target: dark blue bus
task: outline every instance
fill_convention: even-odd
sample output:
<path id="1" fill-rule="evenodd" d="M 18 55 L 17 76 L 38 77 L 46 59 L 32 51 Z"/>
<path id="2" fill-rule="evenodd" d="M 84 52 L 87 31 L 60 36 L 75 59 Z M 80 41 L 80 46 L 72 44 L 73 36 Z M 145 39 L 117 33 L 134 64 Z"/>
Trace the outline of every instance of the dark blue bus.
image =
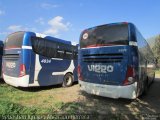
<path id="1" fill-rule="evenodd" d="M 2 62 L 3 50 L 3 41 L 0 41 L 0 78 L 2 78 Z"/>
<path id="2" fill-rule="evenodd" d="M 18 87 L 40 86 L 46 86 L 58 84 L 63 84 L 64 88 L 65 87 L 71 86 L 74 81 L 78 81 L 77 74 L 76 75 L 77 58 L 78 48 L 76 45 L 72 45 L 70 41 L 67 41 L 37 33 L 20 31 L 21 32 L 16 32 L 9 35 L 7 37 L 4 43 L 3 69 L 3 73 L 4 81 L 9 84 Z"/>
<path id="3" fill-rule="evenodd" d="M 102 25 L 90 28 L 85 30 L 81 33 L 80 40 L 80 46 L 78 60 L 78 77 L 81 90 L 85 91 L 88 93 L 97 95 L 102 96 L 114 98 L 125 98 L 134 99 L 143 93 L 147 91 L 149 84 L 154 80 L 155 74 L 154 69 L 155 71 L 155 60 L 152 52 L 148 44 L 137 29 L 134 24 L 125 22 L 120 23 L 115 23 Z"/>

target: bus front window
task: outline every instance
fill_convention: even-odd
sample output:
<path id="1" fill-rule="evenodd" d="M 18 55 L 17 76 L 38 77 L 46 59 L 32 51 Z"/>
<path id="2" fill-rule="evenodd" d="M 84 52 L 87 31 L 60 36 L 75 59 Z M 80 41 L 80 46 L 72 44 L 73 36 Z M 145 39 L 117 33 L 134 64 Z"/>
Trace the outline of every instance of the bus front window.
<path id="1" fill-rule="evenodd" d="M 128 25 L 126 24 L 123 24 L 119 25 L 106 25 L 100 26 L 90 29 L 84 31 L 81 36 L 80 41 L 81 48 L 89 47 L 100 46 L 117 45 L 128 45 L 128 36 L 129 38 Z"/>

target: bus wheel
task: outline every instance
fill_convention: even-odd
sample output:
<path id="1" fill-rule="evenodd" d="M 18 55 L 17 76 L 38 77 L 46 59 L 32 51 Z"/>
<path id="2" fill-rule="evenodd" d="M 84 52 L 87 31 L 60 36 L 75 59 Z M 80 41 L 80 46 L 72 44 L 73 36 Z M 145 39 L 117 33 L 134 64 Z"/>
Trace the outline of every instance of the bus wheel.
<path id="1" fill-rule="evenodd" d="M 147 95 L 148 89 L 148 77 L 147 79 L 144 85 L 145 85 L 144 88 L 144 90 L 143 94 L 146 95 Z"/>
<path id="2" fill-rule="evenodd" d="M 152 83 L 154 83 L 155 79 L 155 73 L 154 71 L 153 80 L 152 78 Z"/>
<path id="3" fill-rule="evenodd" d="M 71 73 L 67 73 L 64 77 L 62 86 L 64 87 L 68 87 L 72 85 L 73 83 L 73 75 Z"/>

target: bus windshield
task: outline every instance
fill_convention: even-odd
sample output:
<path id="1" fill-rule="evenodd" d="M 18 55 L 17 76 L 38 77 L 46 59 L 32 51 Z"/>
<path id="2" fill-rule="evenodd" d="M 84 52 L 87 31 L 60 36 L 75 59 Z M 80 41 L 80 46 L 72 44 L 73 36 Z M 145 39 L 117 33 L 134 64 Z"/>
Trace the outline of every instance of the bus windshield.
<path id="1" fill-rule="evenodd" d="M 21 48 L 22 46 L 23 39 L 24 33 L 25 32 L 18 32 L 11 34 L 7 37 L 5 41 L 4 46 L 6 49 L 9 48 Z"/>
<path id="2" fill-rule="evenodd" d="M 80 40 L 80 48 L 92 47 L 101 46 L 118 45 L 128 45 L 128 39 L 129 35 L 128 28 L 128 24 L 115 24 L 113 25 L 105 25 L 99 26 L 85 30 L 82 34 Z"/>

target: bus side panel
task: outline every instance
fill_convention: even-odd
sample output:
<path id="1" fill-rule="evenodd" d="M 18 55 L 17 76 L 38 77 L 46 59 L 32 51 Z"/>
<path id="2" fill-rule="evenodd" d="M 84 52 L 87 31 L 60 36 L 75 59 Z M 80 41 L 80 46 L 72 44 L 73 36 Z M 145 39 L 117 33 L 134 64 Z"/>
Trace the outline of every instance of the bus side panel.
<path id="1" fill-rule="evenodd" d="M 145 58 L 142 50 L 140 48 L 139 50 L 139 79 L 140 93 L 138 94 L 142 94 L 145 86 L 145 82 L 147 78 L 147 62 Z"/>
<path id="2" fill-rule="evenodd" d="M 40 63 L 41 67 L 41 69 L 39 69 L 39 72 L 37 77 L 39 85 L 41 86 L 54 85 L 60 83 L 59 79 L 60 77 L 63 78 L 61 74 L 61 76 L 59 75 L 54 75 L 54 77 L 52 76 L 52 72 L 53 72 L 55 68 L 59 68 L 59 67 L 58 63 L 57 65 L 52 64 L 52 60 L 50 58 L 42 57 L 44 56 L 39 56 L 39 58 L 38 62 Z"/>
<path id="3" fill-rule="evenodd" d="M 35 72 L 35 63 L 36 57 L 34 56 L 36 56 L 34 52 L 32 51 L 31 50 L 30 61 L 30 73 L 29 84 L 34 84 L 34 80 Z"/>
<path id="4" fill-rule="evenodd" d="M 151 82 L 153 79 L 154 73 L 154 69 L 155 67 L 153 63 L 154 59 L 153 61 L 153 54 L 147 42 L 146 41 L 137 29 L 136 30 L 136 37 L 138 46 L 139 54 L 139 59 L 140 57 L 139 62 L 140 60 L 139 69 L 139 80 L 142 81 L 141 84 L 142 88 L 141 86 L 141 93 L 143 92 L 146 85 L 150 83 L 151 83 Z"/>
<path id="5" fill-rule="evenodd" d="M 140 55 L 139 48 L 136 46 L 131 46 L 130 49 L 131 53 L 130 51 L 130 57 L 129 55 L 130 61 L 130 63 L 129 64 L 133 66 L 135 73 L 135 79 L 137 82 L 137 96 L 139 96 L 142 92 L 143 88 L 144 76 L 145 78 L 144 74 L 145 76 L 144 72 L 145 74 L 145 69 L 144 65 L 145 66 L 144 62 L 144 58 Z"/>
<path id="6" fill-rule="evenodd" d="M 71 64 L 71 60 L 61 60 L 52 59 L 45 57 L 37 55 L 36 56 L 36 62 L 35 66 L 36 68 L 35 73 L 38 73 L 34 75 L 36 76 L 35 79 L 36 79 L 37 76 L 37 80 L 39 85 L 39 86 L 43 86 L 52 85 L 59 84 L 63 82 L 63 78 L 66 72 L 65 71 L 69 68 Z"/>
<path id="7" fill-rule="evenodd" d="M 31 54 L 31 50 L 27 49 L 23 49 L 22 52 L 22 57 L 23 55 L 21 64 L 24 64 L 25 66 L 26 71 L 26 75 L 29 75 L 30 73 L 30 66 L 31 60 L 30 62 L 31 56 L 30 58 Z"/>
<path id="8" fill-rule="evenodd" d="M 32 76 L 30 80 L 31 84 L 30 85 L 34 84 L 32 85 L 35 86 L 39 86 L 38 79 L 39 72 L 41 69 L 42 68 L 39 61 L 39 55 L 34 53 L 33 51 L 31 54 L 31 62 L 33 59 L 33 62 L 31 64 L 31 72 L 34 72 L 30 74 L 32 75 Z"/>
<path id="9" fill-rule="evenodd" d="M 31 39 L 32 36 L 35 36 L 35 33 L 30 32 L 26 32 L 24 35 L 24 37 L 23 46 L 28 47 L 30 48 L 28 48 L 23 49 L 23 63 L 21 64 L 25 64 L 26 70 L 26 74 L 29 75 L 29 84 L 33 84 L 34 82 L 34 76 L 35 66 L 34 68 L 35 64 L 35 55 L 33 51 L 33 49 L 30 49 L 32 48 Z"/>

